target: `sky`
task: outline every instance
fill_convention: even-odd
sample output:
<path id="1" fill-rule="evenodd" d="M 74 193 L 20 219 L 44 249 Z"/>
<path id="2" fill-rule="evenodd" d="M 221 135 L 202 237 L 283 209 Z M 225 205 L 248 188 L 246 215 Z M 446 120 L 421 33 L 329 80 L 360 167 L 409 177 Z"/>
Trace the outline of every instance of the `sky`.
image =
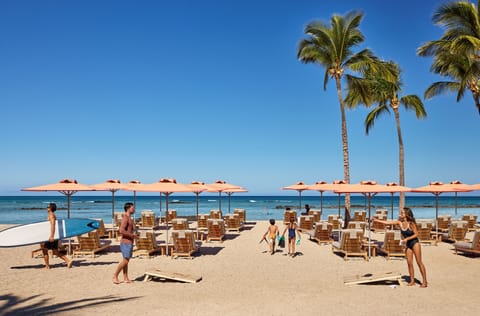
<path id="1" fill-rule="evenodd" d="M 274 195 L 297 194 L 280 188 L 298 182 L 332 181 L 343 178 L 343 165 L 340 110 L 334 80 L 323 90 L 324 69 L 317 65 L 301 63 L 297 58 L 298 43 L 305 37 L 304 28 L 308 23 L 317 20 L 328 22 L 333 14 L 344 14 L 353 10 L 363 11 L 364 17 L 360 28 L 366 39 L 355 51 L 369 47 L 380 58 L 397 62 L 402 69 L 403 93 L 422 95 L 431 83 L 443 79 L 429 72 L 432 59 L 416 56 L 416 49 L 426 41 L 438 39 L 444 31 L 431 21 L 432 13 L 443 1 L 338 0 L 296 1 L 263 0 L 145 1 L 106 0 L 102 1 L 18 1 L 0 1 L 0 102 L 1 116 L 0 195 L 22 195 L 21 188 L 57 182 L 63 178 L 77 179 L 80 183 L 93 184 L 117 178 L 124 182 L 136 179 L 144 183 L 156 182 L 161 178 L 174 178 L 182 184 L 197 180 L 209 183 L 219 179 L 247 188 L 251 195 Z M 406 186 L 422 186 L 433 180 L 447 182 L 458 180 L 471 184 L 480 182 L 477 164 L 479 155 L 480 117 L 469 94 L 458 104 L 454 93 L 423 101 L 429 117 L 419 121 L 413 112 L 400 111 L 405 151 Z M 360 107 L 347 112 L 351 183 L 369 179 L 384 183 L 398 180 L 398 144 L 393 114 L 382 117 L 367 136 L 363 125 L 368 109 Z"/>

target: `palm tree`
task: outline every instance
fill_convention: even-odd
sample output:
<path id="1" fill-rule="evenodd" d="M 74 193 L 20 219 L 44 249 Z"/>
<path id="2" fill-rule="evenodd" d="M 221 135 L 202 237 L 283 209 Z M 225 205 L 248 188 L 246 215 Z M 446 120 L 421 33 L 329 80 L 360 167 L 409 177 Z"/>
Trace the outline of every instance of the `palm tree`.
<path id="1" fill-rule="evenodd" d="M 305 33 L 307 38 L 300 41 L 298 49 L 297 56 L 302 63 L 315 63 L 325 68 L 324 81 L 324 89 L 325 91 L 330 77 L 335 80 L 338 99 L 340 107 L 344 171 L 344 180 L 350 184 L 349 157 L 346 116 L 342 90 L 341 80 L 346 70 L 357 72 L 362 72 L 366 67 L 375 68 L 375 64 L 378 60 L 369 49 L 364 49 L 356 53 L 351 50 L 364 41 L 364 36 L 358 28 L 363 18 L 363 13 L 356 11 L 352 11 L 343 16 L 333 15 L 330 20 L 330 26 L 326 23 L 322 21 L 315 21 L 308 24 L 305 29 Z M 348 219 L 350 208 L 350 196 L 347 194 L 345 198 L 346 219 Z"/>
<path id="2" fill-rule="evenodd" d="M 440 94 L 447 92 L 457 92 L 457 103 L 461 100 L 468 89 L 471 93 L 480 115 L 480 76 L 479 61 L 480 57 L 479 53 L 480 47 L 480 22 L 479 1 L 477 5 L 467 2 L 451 2 L 440 6 L 435 13 L 432 20 L 437 24 L 446 29 L 444 33 L 439 40 L 430 41 L 418 48 L 417 53 L 421 57 L 433 56 L 433 63 L 431 67 L 431 71 L 445 77 L 451 80 L 436 82 L 429 86 L 425 92 L 425 98 L 428 99 Z"/>
<path id="3" fill-rule="evenodd" d="M 399 148 L 399 184 L 405 187 L 404 153 L 404 145 L 401 130 L 399 107 L 403 105 L 406 110 L 414 110 L 417 118 L 425 118 L 427 115 L 421 100 L 417 95 L 407 95 L 399 97 L 402 85 L 400 78 L 401 71 L 398 65 L 392 62 L 383 62 L 384 67 L 383 72 L 367 71 L 362 79 L 352 76 L 347 76 L 348 89 L 348 93 L 345 101 L 348 107 L 354 107 L 359 104 L 363 104 L 368 107 L 376 103 L 375 107 L 366 117 L 365 122 L 366 134 L 368 135 L 376 120 L 386 113 L 390 113 L 390 108 L 394 112 Z M 399 208 L 402 209 L 405 204 L 405 194 L 402 192 L 400 196 Z M 389 74 L 395 74 L 393 78 L 389 76 L 385 76 L 385 73 Z"/>

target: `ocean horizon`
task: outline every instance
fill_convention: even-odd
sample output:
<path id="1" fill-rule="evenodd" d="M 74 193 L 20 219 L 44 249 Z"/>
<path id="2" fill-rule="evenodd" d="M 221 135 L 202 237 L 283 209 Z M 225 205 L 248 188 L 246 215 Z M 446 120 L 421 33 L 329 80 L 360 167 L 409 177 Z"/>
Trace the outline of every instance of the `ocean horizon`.
<path id="1" fill-rule="evenodd" d="M 233 212 L 235 208 L 246 209 L 247 220 L 265 220 L 272 218 L 279 220 L 283 218 L 283 212 L 287 206 L 298 211 L 300 202 L 298 196 L 283 196 L 271 195 L 267 196 L 245 195 L 239 195 L 228 197 L 223 194 L 220 201 L 218 196 L 208 195 L 199 195 L 199 214 L 207 214 L 212 210 L 221 208 L 224 215 Z M 46 208 L 47 204 L 52 202 L 57 204 L 57 218 L 68 218 L 67 209 L 68 205 L 66 196 L 60 195 L 32 195 L 30 196 L 0 196 L 0 224 L 24 224 L 47 220 Z M 106 224 L 112 222 L 112 195 L 102 196 L 72 195 L 70 206 L 70 218 L 102 218 Z M 465 214 L 476 214 L 480 217 L 480 196 L 466 196 L 440 195 L 438 201 L 438 214 L 449 214 L 454 218 L 460 218 Z M 406 199 L 406 205 L 412 209 L 416 218 L 436 218 L 435 195 L 408 195 Z M 192 195 L 171 195 L 168 200 L 168 209 L 175 209 L 178 216 L 190 216 L 196 214 L 196 196 Z M 136 196 L 136 217 L 140 217 L 141 210 L 153 210 L 157 216 L 165 214 L 166 206 L 166 199 L 163 195 L 160 203 L 160 196 L 142 196 Z M 374 213 L 376 209 L 389 209 L 389 218 L 392 218 L 392 201 L 393 203 L 393 218 L 398 217 L 398 196 L 378 195 L 371 198 L 371 212 Z M 338 196 L 327 195 L 323 197 L 323 214 L 322 219 L 326 219 L 329 214 L 339 214 L 339 201 Z M 351 195 L 351 211 L 368 209 L 368 202 L 362 195 Z M 301 196 L 301 212 L 305 204 L 309 204 L 312 209 L 320 209 L 320 195 Z M 114 212 L 123 212 L 123 205 L 127 202 L 134 202 L 134 196 L 120 195 L 115 197 Z M 344 211 L 344 196 L 340 197 L 340 212 L 343 217 Z"/>

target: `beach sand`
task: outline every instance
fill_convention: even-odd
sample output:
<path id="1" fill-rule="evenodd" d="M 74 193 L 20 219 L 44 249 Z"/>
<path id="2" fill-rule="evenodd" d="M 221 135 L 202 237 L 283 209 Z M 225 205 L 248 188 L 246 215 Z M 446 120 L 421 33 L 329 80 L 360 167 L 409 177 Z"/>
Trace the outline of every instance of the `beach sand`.
<path id="1" fill-rule="evenodd" d="M 118 285 L 112 284 L 112 275 L 121 257 L 119 249 L 91 258 L 75 258 L 72 269 L 67 269 L 65 264 L 60 258 L 51 258 L 51 270 L 43 270 L 43 258 L 31 258 L 31 251 L 39 246 L 29 246 L 14 248 L 0 248 L 0 315 L 36 314 L 87 315 L 92 313 L 142 315 L 286 315 L 309 314 L 403 315 L 408 312 L 417 315 L 474 315 L 480 312 L 478 301 L 480 290 L 480 258 L 473 258 L 454 254 L 452 244 L 441 243 L 437 246 L 422 245 L 423 258 L 428 274 L 429 288 L 400 286 L 384 283 L 365 285 L 344 285 L 344 277 L 360 274 L 399 271 L 404 277 L 408 275 L 406 261 L 402 259 L 386 260 L 384 256 L 373 257 L 369 262 L 359 259 L 344 261 L 342 257 L 332 253 L 330 245 L 318 245 L 303 234 L 301 243 L 297 248 L 298 256 L 292 258 L 285 255 L 286 249 L 273 255 L 268 254 L 268 244 L 258 242 L 268 226 L 268 221 L 251 222 L 241 233 L 230 233 L 224 242 L 203 242 L 200 253 L 192 260 L 158 256 L 151 259 L 143 258 L 134 258 L 130 261 L 129 276 L 136 281 L 131 284 L 122 283 Z M 197 283 L 187 283 L 154 281 L 142 282 L 145 271 L 154 269 L 201 276 L 202 280 Z M 383 240 L 383 234 L 372 234 L 373 238 Z M 416 278 L 421 281 L 419 270 L 415 267 Z M 158 238 L 165 238 L 163 232 Z M 474 233 L 468 233 L 470 239 Z M 7 225 L 0 225 L 3 230 Z"/>

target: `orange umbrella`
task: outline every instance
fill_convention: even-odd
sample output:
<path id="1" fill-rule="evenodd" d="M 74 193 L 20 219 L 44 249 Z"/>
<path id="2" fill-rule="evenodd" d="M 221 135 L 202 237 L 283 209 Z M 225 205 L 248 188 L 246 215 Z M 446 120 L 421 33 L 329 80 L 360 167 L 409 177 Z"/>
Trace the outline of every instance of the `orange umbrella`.
<path id="1" fill-rule="evenodd" d="M 307 190 L 312 190 L 319 191 L 320 193 L 320 211 L 321 209 L 320 217 L 323 212 L 323 192 L 328 191 L 327 187 L 326 189 L 327 182 L 323 181 L 318 181 L 314 183 L 316 184 L 310 185 L 308 186 Z"/>
<path id="2" fill-rule="evenodd" d="M 331 183 L 327 183 L 314 186 L 318 188 L 319 186 L 325 191 L 334 191 L 342 188 L 346 185 L 347 185 L 346 181 L 342 180 L 335 180 Z M 337 193 L 338 195 L 338 216 L 340 216 L 340 209 L 341 205 L 340 198 L 341 193 Z"/>
<path id="3" fill-rule="evenodd" d="M 114 201 L 114 195 L 116 191 L 121 190 L 125 190 L 129 187 L 125 184 L 121 184 L 120 180 L 114 179 L 109 179 L 102 183 L 92 185 L 96 190 L 103 191 L 110 191 L 112 194 L 112 228 L 113 230 L 114 220 L 114 214 L 115 210 Z"/>
<path id="4" fill-rule="evenodd" d="M 460 181 L 458 180 L 454 180 L 449 183 L 449 184 L 456 188 L 467 190 L 464 192 L 471 191 L 472 191 L 472 189 L 470 185 L 464 184 Z M 457 207 L 458 205 L 457 200 L 458 192 L 454 192 L 455 194 L 455 215 L 457 215 Z"/>
<path id="5" fill-rule="evenodd" d="M 22 191 L 57 191 L 67 196 L 67 206 L 68 204 L 67 213 L 67 217 L 70 218 L 70 200 L 71 196 L 79 191 L 92 191 L 96 190 L 93 187 L 77 183 L 77 180 L 71 179 L 63 179 L 57 183 L 39 186 L 27 188 L 22 189 Z"/>
<path id="6" fill-rule="evenodd" d="M 198 222 L 199 220 L 199 194 L 203 192 L 208 190 L 209 188 L 204 182 L 198 181 L 193 181 L 188 185 L 193 191 L 191 192 L 195 193 L 196 197 L 196 207 L 197 227 L 197 236 L 199 236 Z"/>
<path id="7" fill-rule="evenodd" d="M 230 214 L 230 199 L 232 194 L 235 193 L 240 193 L 247 192 L 249 191 L 244 188 L 236 188 L 232 189 L 228 189 L 223 191 L 223 192 L 227 193 L 228 197 L 228 211 Z"/>
<path id="8" fill-rule="evenodd" d="M 400 186 L 398 183 L 394 182 L 389 182 L 385 185 L 392 191 L 390 191 L 392 199 L 391 200 L 391 218 L 393 221 L 393 207 L 394 209 L 393 201 L 393 197 L 394 193 L 401 192 L 411 192 L 412 189 L 404 186 Z"/>
<path id="9" fill-rule="evenodd" d="M 436 218 L 436 233 L 438 237 L 438 198 L 441 193 L 452 192 L 466 192 L 471 191 L 471 187 L 467 189 L 467 187 L 463 188 L 456 184 L 444 184 L 439 181 L 431 181 L 429 185 L 413 189 L 412 192 L 425 193 L 431 193 L 435 195 Z"/>
<path id="10" fill-rule="evenodd" d="M 139 180 L 132 180 L 127 183 L 127 189 L 125 190 L 132 191 L 133 191 L 134 195 L 134 204 L 136 208 L 136 193 L 137 191 L 141 191 L 142 184 L 141 183 Z"/>
<path id="11" fill-rule="evenodd" d="M 299 210 L 300 212 L 302 208 L 301 207 L 302 203 L 301 202 L 301 197 L 302 191 L 307 190 L 308 190 L 308 185 L 305 185 L 303 181 L 302 183 L 301 181 L 293 185 L 288 186 L 281 188 L 284 190 L 294 190 L 298 191 L 299 195 Z"/>
<path id="12" fill-rule="evenodd" d="M 219 209 L 221 213 L 221 192 L 222 192 L 228 189 L 236 189 L 241 188 L 240 186 L 232 184 L 230 184 L 223 180 L 217 180 L 214 182 L 206 185 L 209 187 L 208 192 L 218 192 L 219 194 Z"/>

